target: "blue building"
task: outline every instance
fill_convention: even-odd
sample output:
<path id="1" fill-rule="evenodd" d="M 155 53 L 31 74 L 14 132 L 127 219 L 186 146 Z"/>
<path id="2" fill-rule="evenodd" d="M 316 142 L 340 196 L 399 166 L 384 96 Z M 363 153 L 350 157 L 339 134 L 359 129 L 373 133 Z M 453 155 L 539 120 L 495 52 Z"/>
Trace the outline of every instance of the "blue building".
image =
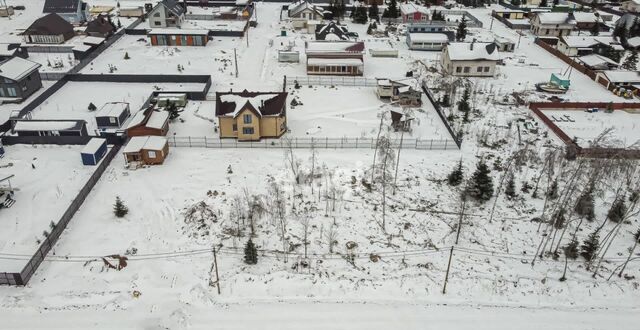
<path id="1" fill-rule="evenodd" d="M 97 165 L 107 152 L 107 144 L 105 139 L 99 138 L 92 138 L 84 147 L 81 152 L 81 158 L 84 165 Z"/>

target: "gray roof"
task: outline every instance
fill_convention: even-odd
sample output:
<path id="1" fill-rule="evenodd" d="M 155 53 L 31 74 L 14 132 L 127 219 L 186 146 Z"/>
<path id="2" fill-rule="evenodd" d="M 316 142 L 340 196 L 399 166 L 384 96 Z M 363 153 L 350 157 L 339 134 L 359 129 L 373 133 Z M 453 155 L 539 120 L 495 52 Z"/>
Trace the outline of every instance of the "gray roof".
<path id="1" fill-rule="evenodd" d="M 18 57 L 14 57 L 0 63 L 0 76 L 14 81 L 18 81 L 27 76 L 38 69 L 41 65 L 37 63 Z"/>
<path id="2" fill-rule="evenodd" d="M 77 12 L 81 2 L 81 0 L 45 0 L 44 8 L 43 9 L 43 13 L 72 13 Z"/>
<path id="3" fill-rule="evenodd" d="M 167 10 L 177 16 L 184 14 L 185 10 L 177 1 L 173 0 L 164 0 L 160 3 L 167 8 Z"/>

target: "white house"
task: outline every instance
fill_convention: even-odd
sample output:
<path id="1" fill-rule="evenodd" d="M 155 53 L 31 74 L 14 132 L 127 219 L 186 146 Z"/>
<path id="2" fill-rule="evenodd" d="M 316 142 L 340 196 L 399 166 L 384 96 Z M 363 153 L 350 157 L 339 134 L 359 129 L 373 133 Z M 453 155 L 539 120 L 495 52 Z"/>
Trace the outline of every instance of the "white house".
<path id="1" fill-rule="evenodd" d="M 569 35 L 576 26 L 576 23 L 572 16 L 568 13 L 554 12 L 542 12 L 534 14 L 531 20 L 531 29 L 533 33 L 539 36 L 560 37 Z"/>
<path id="2" fill-rule="evenodd" d="M 613 49 L 614 51 L 621 52 L 625 50 L 620 43 L 611 36 L 560 36 L 557 46 L 557 49 L 567 56 L 581 56 L 596 53 L 604 54 L 606 49 Z"/>
<path id="3" fill-rule="evenodd" d="M 442 33 L 408 33 L 406 39 L 407 44 L 410 50 L 418 50 L 439 51 L 443 49 L 447 44 L 449 40 L 447 35 Z"/>
<path id="4" fill-rule="evenodd" d="M 324 12 L 322 8 L 314 5 L 306 1 L 302 1 L 293 4 L 289 6 L 288 15 L 293 27 L 296 29 L 308 28 L 309 33 L 315 33 L 315 26 L 322 20 L 324 16 Z M 313 29 L 310 28 L 309 25 L 313 25 Z"/>
<path id="5" fill-rule="evenodd" d="M 622 3 L 620 8 L 624 11 L 634 13 L 640 12 L 640 0 L 629 0 Z"/>
<path id="6" fill-rule="evenodd" d="M 595 81 L 601 84 L 609 89 L 616 87 L 630 88 L 632 85 L 636 85 L 640 84 L 640 73 L 636 71 L 618 70 L 610 70 L 606 71 L 601 71 L 597 73 Z"/>
<path id="7" fill-rule="evenodd" d="M 442 52 L 441 61 L 442 68 L 445 72 L 454 76 L 466 76 L 491 77 L 495 75 L 496 71 L 496 65 L 499 59 L 499 52 L 495 43 L 481 43 L 473 42 L 471 43 L 452 43 L 446 46 Z"/>
<path id="8" fill-rule="evenodd" d="M 155 28 L 180 27 L 184 21 L 185 17 L 185 9 L 176 0 L 163 0 L 156 5 L 149 13 L 148 18 L 150 27 Z"/>

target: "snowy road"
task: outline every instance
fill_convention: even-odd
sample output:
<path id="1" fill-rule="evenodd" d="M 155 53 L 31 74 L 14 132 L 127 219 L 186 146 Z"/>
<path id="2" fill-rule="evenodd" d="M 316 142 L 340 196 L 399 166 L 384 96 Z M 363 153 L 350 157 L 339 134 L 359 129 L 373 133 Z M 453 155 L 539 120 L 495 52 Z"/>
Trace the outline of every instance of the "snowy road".
<path id="1" fill-rule="evenodd" d="M 561 329 L 565 330 L 610 329 L 637 329 L 637 310 L 618 311 L 614 310 L 556 310 L 492 307 L 446 306 L 424 306 L 405 303 L 329 303 L 298 300 L 291 302 L 267 302 L 234 304 L 217 304 L 207 308 L 196 309 L 186 306 L 171 313 L 159 313 L 134 305 L 126 311 L 118 312 L 93 311 L 31 312 L 3 309 L 0 313 L 1 329 L 89 329 L 232 329 L 307 329 L 365 329 L 369 330 L 386 329 L 472 329 L 476 330 L 489 329 L 493 330 L 508 329 Z"/>

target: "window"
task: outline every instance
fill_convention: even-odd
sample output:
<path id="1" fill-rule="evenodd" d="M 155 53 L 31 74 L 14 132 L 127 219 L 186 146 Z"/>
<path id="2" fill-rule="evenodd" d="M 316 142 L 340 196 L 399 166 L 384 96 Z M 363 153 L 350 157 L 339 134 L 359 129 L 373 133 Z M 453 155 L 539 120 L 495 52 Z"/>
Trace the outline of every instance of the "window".
<path id="1" fill-rule="evenodd" d="M 254 134 L 254 128 L 252 127 L 244 127 L 243 130 L 243 134 L 250 135 Z"/>
<path id="2" fill-rule="evenodd" d="M 470 67 L 464 67 L 464 73 L 469 73 L 470 71 Z"/>
<path id="3" fill-rule="evenodd" d="M 157 12 L 152 16 L 156 17 L 160 17 L 160 13 L 158 12 Z"/>
<path id="4" fill-rule="evenodd" d="M 151 158 L 156 158 L 157 154 L 156 156 L 156 151 L 148 151 L 148 157 Z"/>
<path id="5" fill-rule="evenodd" d="M 489 66 L 485 66 L 487 67 L 484 67 L 484 72 L 487 73 L 490 71 L 490 67 Z"/>
<path id="6" fill-rule="evenodd" d="M 237 130 L 237 124 L 233 124 L 232 127 L 232 131 L 236 132 Z"/>
<path id="7" fill-rule="evenodd" d="M 457 68 L 456 66 L 456 73 L 461 73 L 462 72 L 462 68 L 458 66 Z"/>
<path id="8" fill-rule="evenodd" d="M 8 88 L 7 89 L 8 96 L 13 97 L 17 96 L 16 89 L 12 87 L 10 87 Z"/>
<path id="9" fill-rule="evenodd" d="M 109 121 L 111 124 L 115 124 L 116 123 L 116 119 L 115 117 L 111 117 L 110 116 Z"/>
<path id="10" fill-rule="evenodd" d="M 251 124 L 252 122 L 252 115 L 248 114 L 245 114 L 243 117 L 243 122 L 246 124 Z"/>
<path id="11" fill-rule="evenodd" d="M 2 88 L 0 88 L 0 97 L 4 97 L 5 96 L 4 89 Z"/>
<path id="12" fill-rule="evenodd" d="M 161 22 L 157 21 L 155 21 L 154 24 L 156 26 L 161 26 Z"/>
<path id="13" fill-rule="evenodd" d="M 482 72 L 483 68 L 484 67 L 479 66 L 478 68 L 477 66 L 477 71 L 478 73 Z"/>

